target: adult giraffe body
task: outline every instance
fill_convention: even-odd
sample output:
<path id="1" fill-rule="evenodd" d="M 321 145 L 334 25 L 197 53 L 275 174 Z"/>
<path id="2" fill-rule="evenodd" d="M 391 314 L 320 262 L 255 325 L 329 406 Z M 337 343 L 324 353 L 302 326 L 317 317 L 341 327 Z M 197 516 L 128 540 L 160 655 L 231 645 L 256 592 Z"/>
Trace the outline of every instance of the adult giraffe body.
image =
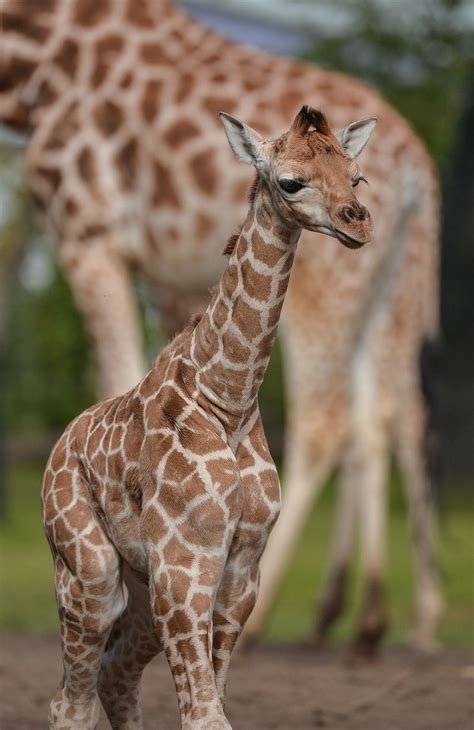
<path id="1" fill-rule="evenodd" d="M 360 628 L 361 642 L 377 640 L 384 623 L 381 589 L 384 566 L 384 504 L 389 452 L 395 442 L 406 480 L 417 539 L 418 639 L 430 643 L 442 603 L 433 566 L 427 477 L 423 456 L 426 413 L 420 387 L 419 354 L 423 341 L 438 331 L 438 183 L 430 160 L 412 129 L 371 89 L 353 79 L 229 43 L 162 0 L 64 0 L 3 0 L 1 7 L 0 120 L 30 134 L 25 166 L 28 182 L 44 212 L 74 296 L 92 339 L 104 394 L 115 395 L 136 384 L 144 366 L 131 276 L 136 273 L 151 283 L 168 329 L 176 332 L 218 277 L 224 262 L 217 255 L 228 228 L 241 220 L 249 175 L 231 160 L 217 125 L 216 112 L 223 109 L 241 116 L 271 137 L 284 130 L 303 101 L 308 100 L 327 109 L 331 126 L 342 127 L 352 118 L 374 115 L 380 120 L 377 138 L 363 165 L 371 184 L 360 192 L 361 200 L 371 208 L 376 225 L 375 243 L 358 257 L 321 236 L 316 246 L 303 235 L 284 312 L 283 337 L 288 420 L 285 455 L 286 504 L 262 565 L 261 599 L 252 619 L 254 633 L 263 621 L 309 505 L 328 472 L 344 453 L 338 531 L 319 631 L 323 632 L 340 608 L 356 513 L 365 521 L 362 536 L 367 592 Z"/>

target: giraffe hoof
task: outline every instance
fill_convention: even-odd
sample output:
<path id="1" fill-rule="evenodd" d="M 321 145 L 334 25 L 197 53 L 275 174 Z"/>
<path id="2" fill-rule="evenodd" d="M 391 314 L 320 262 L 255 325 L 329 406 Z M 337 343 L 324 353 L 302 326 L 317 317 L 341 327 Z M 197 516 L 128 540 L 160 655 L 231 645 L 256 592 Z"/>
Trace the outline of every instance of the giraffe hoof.
<path id="1" fill-rule="evenodd" d="M 413 631 L 409 637 L 409 645 L 414 649 L 428 654 L 438 652 L 442 647 L 441 642 L 434 637 L 431 633 L 427 633 L 424 631 Z"/>
<path id="2" fill-rule="evenodd" d="M 317 632 L 310 637 L 308 641 L 308 645 L 312 648 L 317 651 L 323 652 L 329 650 L 331 646 L 331 641 L 326 633 Z"/>
<path id="3" fill-rule="evenodd" d="M 190 721 L 184 724 L 183 730 L 232 730 L 231 726 L 225 717 L 218 717 L 220 718 L 208 719 L 204 719 L 201 721 Z"/>
<path id="4" fill-rule="evenodd" d="M 352 645 L 350 654 L 354 661 L 361 660 L 373 660 L 377 658 L 380 652 L 380 647 L 382 638 L 386 630 L 386 623 L 382 620 L 381 622 L 361 629 Z"/>

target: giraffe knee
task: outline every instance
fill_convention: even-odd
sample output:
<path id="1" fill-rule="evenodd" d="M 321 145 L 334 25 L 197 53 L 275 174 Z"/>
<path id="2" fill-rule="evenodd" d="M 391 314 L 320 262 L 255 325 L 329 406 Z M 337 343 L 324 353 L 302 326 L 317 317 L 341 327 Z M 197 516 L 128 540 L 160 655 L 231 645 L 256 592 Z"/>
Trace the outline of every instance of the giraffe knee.
<path id="1" fill-rule="evenodd" d="M 102 551 L 101 559 L 82 566 L 74 575 L 61 560 L 57 560 L 56 571 L 56 592 L 61 622 L 68 626 L 81 626 L 84 632 L 100 635 L 109 631 L 117 618 L 121 615 L 126 605 L 126 599 L 121 580 L 119 563 L 115 551 Z"/>

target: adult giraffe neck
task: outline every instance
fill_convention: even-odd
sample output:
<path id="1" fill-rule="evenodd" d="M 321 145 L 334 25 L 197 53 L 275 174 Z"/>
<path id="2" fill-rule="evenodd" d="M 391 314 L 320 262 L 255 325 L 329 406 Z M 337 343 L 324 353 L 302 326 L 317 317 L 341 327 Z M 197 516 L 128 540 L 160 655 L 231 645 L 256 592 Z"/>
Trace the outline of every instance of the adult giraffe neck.
<path id="1" fill-rule="evenodd" d="M 224 422 L 228 421 L 230 428 L 234 429 L 237 423 L 251 408 L 255 401 L 268 364 L 275 338 L 301 228 L 288 228 L 273 208 L 270 192 L 264 182 L 260 180 L 246 220 L 236 242 L 225 271 L 204 315 L 194 331 L 191 344 L 191 357 L 198 370 L 199 389 Z"/>

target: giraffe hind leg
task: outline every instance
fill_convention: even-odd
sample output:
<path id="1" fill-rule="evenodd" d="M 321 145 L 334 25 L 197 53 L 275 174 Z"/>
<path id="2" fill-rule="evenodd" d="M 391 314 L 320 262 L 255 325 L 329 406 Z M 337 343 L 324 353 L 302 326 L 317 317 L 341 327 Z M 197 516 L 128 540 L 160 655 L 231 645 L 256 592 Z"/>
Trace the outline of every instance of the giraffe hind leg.
<path id="1" fill-rule="evenodd" d="M 354 654 L 369 657 L 375 654 L 387 626 L 385 599 L 386 557 L 386 517 L 391 431 L 392 425 L 390 412 L 384 408 L 384 385 L 380 375 L 380 365 L 377 358 L 379 340 L 376 336 L 374 340 L 368 340 L 358 354 L 353 367 L 351 440 L 348 455 L 348 465 L 357 502 L 357 520 L 360 531 L 361 565 L 364 586 L 362 608 L 359 620 L 359 625 L 353 646 Z"/>
<path id="2" fill-rule="evenodd" d="M 131 275 L 124 261 L 116 251 L 118 244 L 111 235 L 104 240 L 99 240 L 81 250 L 75 241 L 63 241 L 59 251 L 63 270 L 70 285 L 75 302 L 82 316 L 92 343 L 98 372 L 100 389 L 103 397 L 121 395 L 138 383 L 144 372 L 144 368 L 140 327 L 136 298 L 132 286 Z"/>
<path id="3" fill-rule="evenodd" d="M 433 649 L 436 645 L 436 631 L 444 609 L 444 600 L 441 591 L 435 555 L 435 520 L 433 487 L 429 472 L 429 465 L 425 457 L 426 421 L 428 415 L 418 387 L 415 382 L 407 391 L 403 401 L 410 403 L 410 408 L 403 411 L 399 417 L 397 427 L 397 455 L 402 473 L 407 498 L 412 534 L 415 563 L 415 587 L 416 623 L 412 638 L 414 644 L 423 649 Z"/>
<path id="4" fill-rule="evenodd" d="M 143 726 L 140 697 L 140 682 L 144 668 L 162 649 L 152 619 L 150 596 L 148 586 L 139 581 L 130 574 L 125 575 L 129 596 L 126 609 L 117 619 L 110 635 L 103 655 L 99 680 L 99 695 L 111 726 L 116 730 L 140 730 Z"/>
<path id="5" fill-rule="evenodd" d="M 329 632 L 334 623 L 338 620 L 344 611 L 346 603 L 347 586 L 353 549 L 355 527 L 357 515 L 357 486 L 354 482 L 352 464 L 347 455 L 342 464 L 342 471 L 338 486 L 339 493 L 334 526 L 332 530 L 332 540 L 330 549 L 329 568 L 319 607 L 314 630 L 314 638 L 317 645 L 324 645 Z"/>
<path id="6" fill-rule="evenodd" d="M 46 475 L 43 493 L 46 533 L 52 549 L 54 560 L 56 594 L 60 623 L 62 652 L 64 671 L 62 680 L 50 704 L 49 727 L 63 730 L 92 730 L 98 725 L 100 708 L 97 690 L 97 682 L 102 654 L 112 626 L 125 607 L 125 600 L 122 588 L 120 559 L 88 502 L 88 491 L 76 468 L 63 468 L 53 473 L 50 467 Z"/>

